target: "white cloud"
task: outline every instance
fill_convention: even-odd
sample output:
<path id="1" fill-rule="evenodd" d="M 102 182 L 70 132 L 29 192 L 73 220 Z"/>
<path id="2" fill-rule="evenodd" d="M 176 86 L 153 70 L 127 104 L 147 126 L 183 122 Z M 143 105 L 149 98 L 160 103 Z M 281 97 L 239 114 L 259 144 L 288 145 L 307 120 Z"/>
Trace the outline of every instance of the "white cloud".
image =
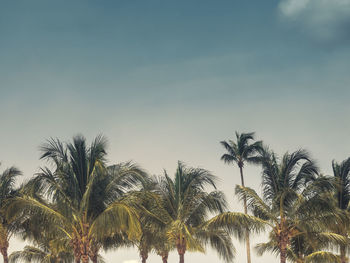
<path id="1" fill-rule="evenodd" d="M 306 8 L 310 1 L 311 0 L 285 0 L 280 3 L 280 6 L 279 6 L 282 13 L 287 16 L 293 16 L 301 12 Z"/>
<path id="2" fill-rule="evenodd" d="M 123 263 L 139 263 L 138 260 L 125 260 L 127 261 L 123 261 Z"/>
<path id="3" fill-rule="evenodd" d="M 350 25 L 350 0 L 282 0 L 279 4 L 279 10 L 282 16 L 298 24 L 316 36 L 327 39 L 337 37 L 342 34 L 347 33 L 345 27 Z"/>

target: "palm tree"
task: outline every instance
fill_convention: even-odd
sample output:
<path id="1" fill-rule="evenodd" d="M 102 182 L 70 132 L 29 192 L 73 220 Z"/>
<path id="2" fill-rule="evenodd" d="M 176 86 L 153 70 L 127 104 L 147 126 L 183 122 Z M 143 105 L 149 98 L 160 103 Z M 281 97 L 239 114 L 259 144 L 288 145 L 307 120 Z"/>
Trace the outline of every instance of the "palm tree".
<path id="1" fill-rule="evenodd" d="M 21 173 L 16 167 L 12 167 L 5 170 L 0 176 L 0 252 L 3 256 L 4 263 L 8 263 L 8 253 L 9 241 L 11 236 L 16 229 L 16 224 L 14 220 L 9 220 L 6 216 L 6 210 L 5 208 L 8 202 L 17 195 L 18 190 L 15 186 L 15 181 L 17 176 L 21 175 Z"/>
<path id="2" fill-rule="evenodd" d="M 292 240 L 302 235 L 310 235 L 315 232 L 315 228 L 318 229 L 321 223 L 337 219 L 337 215 L 332 208 L 329 198 L 324 193 L 331 190 L 333 185 L 328 178 L 322 177 L 317 177 L 318 169 L 305 150 L 299 150 L 290 154 L 287 152 L 279 162 L 274 153 L 268 150 L 264 150 L 262 158 L 263 198 L 260 198 L 254 190 L 246 187 L 240 186 L 236 186 L 236 192 L 243 201 L 246 197 L 248 207 L 255 215 L 265 221 L 265 224 L 271 228 L 270 242 L 275 242 L 281 263 L 285 263 L 287 258 L 287 253 L 290 248 Z"/>
<path id="3" fill-rule="evenodd" d="M 337 186 L 335 189 L 335 204 L 337 208 L 341 210 L 341 212 L 346 214 L 350 218 L 349 204 L 350 198 L 350 158 L 349 158 L 339 163 L 332 161 L 333 175 L 337 182 Z M 344 223 L 340 224 L 332 224 L 328 226 L 337 233 L 345 237 L 348 237 L 348 233 L 350 225 Z M 345 263 L 348 262 L 346 255 L 346 245 L 340 245 L 340 253 L 341 263 Z"/>
<path id="4" fill-rule="evenodd" d="M 169 241 L 166 233 L 162 227 L 158 224 L 156 224 L 151 220 L 147 222 L 148 217 L 144 217 L 145 220 L 141 220 L 141 225 L 142 233 L 139 241 L 137 241 L 136 245 L 139 251 L 142 263 L 146 263 L 149 253 L 153 251 L 162 258 L 162 263 L 167 263 L 169 251 L 173 249 L 172 245 Z"/>
<path id="5" fill-rule="evenodd" d="M 335 244 L 339 244 L 343 245 L 347 244 L 347 240 L 341 236 L 335 233 L 327 232 L 321 232 L 320 233 L 321 229 L 316 229 L 316 231 L 309 233 L 300 231 L 299 234 L 291 238 L 290 244 L 287 248 L 286 254 L 289 261 L 295 263 L 322 263 L 320 262 L 329 263 L 333 262 L 336 263 L 340 263 L 340 256 L 337 255 L 330 251 L 323 250 L 331 247 Z M 259 256 L 269 251 L 273 253 L 279 255 L 278 236 L 272 230 L 269 235 L 269 241 L 265 243 L 261 243 L 256 246 L 256 250 Z"/>
<path id="6" fill-rule="evenodd" d="M 165 232 L 164 225 L 157 221 L 152 218 L 149 213 L 152 212 L 153 200 L 159 197 L 156 194 L 158 183 L 155 177 L 149 177 L 149 180 L 143 184 L 142 190 L 137 193 L 138 199 L 136 210 L 138 209 L 140 217 L 139 217 L 141 229 L 141 236 L 139 240 L 135 244 L 138 248 L 142 263 L 146 263 L 148 255 L 151 251 L 155 251 L 158 255 L 162 257 L 162 261 L 166 263 L 167 262 L 168 254 L 170 250 L 170 246 Z"/>
<path id="7" fill-rule="evenodd" d="M 262 141 L 257 141 L 251 144 L 251 141 L 254 141 L 254 133 L 240 133 L 236 132 L 236 141 L 231 140 L 227 141 L 221 141 L 221 143 L 225 149 L 226 149 L 227 153 L 223 154 L 221 158 L 225 163 L 230 164 L 236 163 L 240 170 L 241 184 L 244 188 L 245 186 L 243 172 L 243 168 L 245 163 L 253 163 L 255 164 L 259 162 L 258 152 L 262 149 Z M 250 245 L 250 241 L 248 231 L 245 235 L 246 243 L 247 262 L 251 263 Z M 247 204 L 245 199 L 243 200 L 244 206 L 244 211 L 247 215 Z"/>
<path id="8" fill-rule="evenodd" d="M 42 146 L 42 159 L 46 159 L 53 166 L 52 170 L 46 167 L 32 180 L 32 184 L 40 187 L 40 192 L 47 197 L 45 201 L 26 195 L 17 198 L 8 209 L 10 216 L 21 211 L 22 215 L 33 215 L 45 222 L 42 226 L 49 229 L 55 227 L 63 233 L 72 246 L 76 263 L 80 262 L 87 263 L 89 259 L 96 263 L 99 249 L 110 241 L 126 233 L 129 239 L 137 239 L 140 232 L 140 226 L 138 220 L 138 214 L 133 205 L 134 199 L 126 194 L 129 190 L 134 189 L 147 176 L 138 166 L 128 163 L 106 166 L 106 140 L 101 136 L 96 137 L 89 147 L 87 147 L 85 138 L 81 136 L 75 136 L 72 143 L 63 143 L 57 139 L 52 139 Z"/>
<path id="9" fill-rule="evenodd" d="M 170 250 L 174 249 L 174 245 L 168 239 L 166 226 L 152 219 L 147 212 L 143 212 L 144 208 L 145 209 L 150 209 L 147 211 L 152 213 L 150 206 L 143 202 L 143 210 L 141 207 L 140 226 L 141 224 L 142 233 L 140 239 L 136 245 L 138 248 L 142 263 L 146 263 L 147 258 L 149 253 L 153 251 L 162 258 L 162 263 L 167 263 L 168 257 Z M 145 196 L 147 197 L 147 193 Z"/>
<path id="10" fill-rule="evenodd" d="M 170 178 L 166 172 L 159 180 L 157 195 L 150 204 L 154 204 L 148 209 L 148 213 L 158 224 L 162 225 L 168 241 L 167 248 L 161 248 L 157 251 L 163 251 L 166 258 L 170 248 L 175 247 L 179 255 L 179 262 L 183 263 L 185 254 L 187 250 L 204 252 L 207 245 L 213 247 L 225 261 L 231 261 L 234 256 L 234 249 L 228 230 L 227 232 L 226 223 L 222 218 L 209 218 L 210 214 L 224 213 L 226 206 L 226 201 L 222 192 L 216 190 L 216 177 L 204 169 L 186 167 L 183 163 L 179 162 L 174 179 Z M 230 229 L 237 232 L 242 231 L 242 227 L 246 228 L 250 222 L 244 215 L 240 222 L 236 219 L 241 216 L 231 213 L 226 215 L 231 220 Z M 206 186 L 210 186 L 215 189 L 210 192 L 206 192 Z"/>

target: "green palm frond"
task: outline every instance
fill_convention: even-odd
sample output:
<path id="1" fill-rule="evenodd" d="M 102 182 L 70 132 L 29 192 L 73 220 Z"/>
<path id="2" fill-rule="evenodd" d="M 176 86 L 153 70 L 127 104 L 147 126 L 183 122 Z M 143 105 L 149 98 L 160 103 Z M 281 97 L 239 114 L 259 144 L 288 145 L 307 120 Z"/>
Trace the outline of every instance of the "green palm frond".
<path id="1" fill-rule="evenodd" d="M 203 223 L 202 227 L 210 229 L 224 229 L 228 232 L 233 234 L 240 239 L 243 239 L 244 233 L 247 229 L 253 232 L 260 232 L 265 230 L 266 226 L 270 224 L 269 222 L 256 217 L 241 213 L 231 212 L 224 212 L 214 217 Z"/>
<path id="2" fill-rule="evenodd" d="M 230 236 L 227 231 L 210 229 L 205 229 L 207 230 L 201 231 L 200 230 L 196 232 L 196 237 L 204 242 L 204 244 L 208 244 L 209 245 L 216 250 L 220 258 L 221 258 L 226 262 L 232 262 L 235 256 L 236 251 L 234 247 Z"/>
<path id="3" fill-rule="evenodd" d="M 270 208 L 258 195 L 254 190 L 248 187 L 244 187 L 239 185 L 236 185 L 235 192 L 242 201 L 245 197 L 246 199 L 248 208 L 252 211 L 254 215 L 264 220 L 270 220 L 276 217 L 273 213 Z"/>
<path id="4" fill-rule="evenodd" d="M 255 135 L 254 133 L 240 133 L 236 132 L 236 141 L 229 140 L 227 141 L 221 141 L 220 144 L 226 149 L 226 153 L 221 156 L 221 160 L 228 164 L 236 163 L 240 166 L 244 166 L 244 162 L 258 164 L 261 162 L 260 152 L 262 151 L 262 142 L 258 141 L 251 143 L 254 139 Z"/>
<path id="5" fill-rule="evenodd" d="M 97 238 L 98 240 L 103 238 L 106 236 L 113 236 L 115 233 L 124 232 L 128 234 L 129 239 L 135 239 L 139 238 L 141 232 L 140 225 L 138 219 L 138 214 L 136 210 L 132 207 L 126 203 L 119 201 L 109 205 L 107 209 L 98 216 L 91 225 L 89 235 Z"/>
<path id="6" fill-rule="evenodd" d="M 48 253 L 38 248 L 31 246 L 25 246 L 23 250 L 24 251 L 16 251 L 12 253 L 9 257 L 9 263 L 25 262 L 26 263 L 34 262 L 41 263 L 50 263 L 50 261 L 46 259 Z"/>
<path id="7" fill-rule="evenodd" d="M 13 199 L 13 200 L 7 208 L 7 217 L 11 218 L 14 216 L 18 216 L 18 211 L 20 211 L 22 215 L 29 215 L 27 216 L 35 215 L 43 221 L 47 225 L 51 225 L 57 228 L 66 229 L 67 233 L 71 231 L 72 225 L 71 218 L 66 217 L 58 211 L 53 206 L 40 202 L 32 197 L 26 196 L 21 196 Z"/>
<path id="8" fill-rule="evenodd" d="M 325 251 L 316 251 L 305 257 L 305 263 L 340 263 L 341 261 L 340 257 L 337 255 L 336 255 L 333 253 Z"/>
<path id="9" fill-rule="evenodd" d="M 4 209 L 4 207 L 9 200 L 13 197 L 17 195 L 18 190 L 20 190 L 15 187 L 16 178 L 22 174 L 20 170 L 15 167 L 11 167 L 7 169 L 1 174 L 0 175 L 0 211 Z M 0 217 L 4 214 L 0 212 Z"/>
<path id="10" fill-rule="evenodd" d="M 279 253 L 279 249 L 277 241 L 273 239 L 270 239 L 268 242 L 264 243 L 260 243 L 255 246 L 255 250 L 258 255 L 261 256 L 267 252 L 269 252 L 273 254 L 278 255 Z"/>
<path id="11" fill-rule="evenodd" d="M 336 178 L 338 182 L 337 193 L 336 192 L 338 203 L 338 207 L 343 210 L 347 209 L 349 205 L 350 197 L 350 158 L 349 158 L 339 163 L 335 162 L 333 159 L 332 164 L 333 174 L 335 178 Z"/>

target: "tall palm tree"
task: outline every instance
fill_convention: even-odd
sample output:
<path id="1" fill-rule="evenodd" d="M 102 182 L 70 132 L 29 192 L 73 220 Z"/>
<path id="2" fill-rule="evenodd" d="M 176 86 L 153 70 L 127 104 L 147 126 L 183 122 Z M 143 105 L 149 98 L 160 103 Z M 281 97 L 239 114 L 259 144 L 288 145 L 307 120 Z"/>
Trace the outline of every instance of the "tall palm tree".
<path id="1" fill-rule="evenodd" d="M 334 161 L 332 163 L 333 175 L 337 182 L 337 186 L 335 189 L 335 203 L 337 208 L 341 210 L 341 212 L 346 214 L 350 219 L 350 211 L 349 207 L 350 195 L 350 158 L 348 158 L 340 163 L 340 164 Z M 342 224 L 330 224 L 329 226 L 332 230 L 341 235 L 348 238 L 348 234 L 350 225 L 344 223 Z M 340 245 L 340 253 L 341 263 L 345 263 L 348 262 L 346 251 L 346 245 Z"/>
<path id="2" fill-rule="evenodd" d="M 39 186 L 41 192 L 47 197 L 46 201 L 26 195 L 17 198 L 8 209 L 9 214 L 15 214 L 20 210 L 22 214 L 35 215 L 45 222 L 42 227 L 50 228 L 55 227 L 63 233 L 72 246 L 76 263 L 80 262 L 87 263 L 89 259 L 96 263 L 99 250 L 106 243 L 106 239 L 112 239 L 126 233 L 129 239 L 137 239 L 141 230 L 138 220 L 138 214 L 133 205 L 134 200 L 126 194 L 130 189 L 134 189 L 147 176 L 140 168 L 130 163 L 106 166 L 106 140 L 101 136 L 96 137 L 88 148 L 86 140 L 83 136 L 75 136 L 72 143 L 63 143 L 57 139 L 52 139 L 42 146 L 42 159 L 48 160 L 53 169 L 46 167 L 31 181 L 33 185 Z"/>
<path id="3" fill-rule="evenodd" d="M 21 175 L 21 173 L 16 167 L 12 167 L 5 170 L 0 176 L 0 252 L 3 257 L 4 263 L 8 263 L 8 253 L 9 241 L 11 236 L 16 229 L 16 224 L 14 220 L 9 220 L 6 216 L 6 210 L 5 208 L 8 202 L 17 195 L 18 190 L 15 186 L 15 181 L 17 176 Z"/>
<path id="4" fill-rule="evenodd" d="M 234 250 L 229 233 L 226 227 L 226 222 L 221 218 L 209 218 L 209 214 L 223 213 L 226 209 L 226 201 L 222 192 L 216 190 L 216 177 L 206 170 L 197 168 L 189 168 L 179 161 L 174 179 L 170 178 L 166 172 L 159 180 L 157 197 L 150 203 L 154 205 L 148 209 L 149 213 L 154 220 L 164 227 L 170 247 L 175 247 L 179 255 L 179 262 L 183 263 L 185 254 L 187 250 L 204 252 L 207 245 L 212 246 L 225 261 L 231 261 L 234 256 Z M 242 222 L 245 221 L 245 224 L 238 222 L 239 215 L 232 213 L 226 216 L 231 220 L 231 230 L 241 232 L 243 228 L 248 226 L 248 220 L 243 216 Z M 215 189 L 207 193 L 206 189 L 208 186 Z"/>
<path id="5" fill-rule="evenodd" d="M 277 242 L 278 252 L 280 256 L 280 262 L 285 263 L 287 258 L 287 252 L 290 248 L 292 240 L 306 233 L 312 234 L 315 228 L 320 224 L 326 220 L 330 221 L 336 219 L 337 215 L 333 209 L 329 199 L 323 192 L 332 190 L 333 185 L 328 178 L 322 177 L 317 177 L 318 169 L 305 150 L 299 150 L 290 154 L 286 153 L 283 157 L 280 162 L 274 153 L 268 150 L 264 150 L 262 158 L 263 198 L 259 197 L 253 189 L 241 186 L 236 186 L 236 192 L 243 201 L 246 198 L 249 209 L 257 216 L 264 220 L 266 224 L 271 229 L 270 240 Z"/>
<path id="6" fill-rule="evenodd" d="M 221 143 L 225 149 L 226 149 L 227 153 L 223 154 L 221 158 L 225 163 L 230 164 L 236 163 L 240 170 L 241 184 L 244 188 L 245 186 L 243 172 L 243 168 L 245 163 L 252 163 L 256 164 L 260 161 L 258 154 L 262 147 L 262 142 L 260 141 L 253 142 L 254 140 L 254 133 L 240 133 L 236 132 L 236 141 L 231 140 L 227 141 L 221 141 Z M 250 242 L 248 231 L 247 231 L 245 235 L 246 243 L 247 263 L 251 263 Z M 244 206 L 244 211 L 247 215 L 247 204 L 245 199 L 243 200 Z"/>

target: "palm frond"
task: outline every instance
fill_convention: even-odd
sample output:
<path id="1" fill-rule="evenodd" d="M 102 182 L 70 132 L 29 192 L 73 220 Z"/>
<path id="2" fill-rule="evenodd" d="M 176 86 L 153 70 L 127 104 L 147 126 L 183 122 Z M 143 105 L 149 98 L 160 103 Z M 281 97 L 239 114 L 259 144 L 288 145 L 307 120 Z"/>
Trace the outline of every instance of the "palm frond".
<path id="1" fill-rule="evenodd" d="M 305 263 L 320 263 L 324 262 L 327 263 L 340 263 L 341 261 L 339 256 L 332 253 L 333 252 L 321 251 L 316 251 L 305 257 Z"/>

